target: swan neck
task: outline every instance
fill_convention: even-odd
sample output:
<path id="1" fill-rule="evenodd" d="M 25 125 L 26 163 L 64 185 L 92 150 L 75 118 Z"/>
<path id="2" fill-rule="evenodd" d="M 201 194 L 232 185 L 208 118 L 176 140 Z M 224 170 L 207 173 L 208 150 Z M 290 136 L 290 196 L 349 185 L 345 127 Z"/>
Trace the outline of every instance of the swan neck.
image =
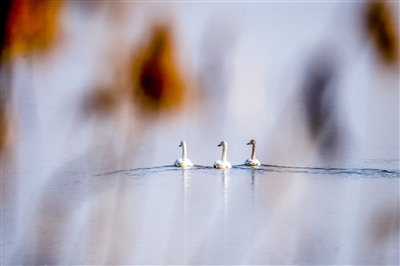
<path id="1" fill-rule="evenodd" d="M 184 142 L 182 145 L 182 159 L 185 160 L 187 159 L 186 145 Z"/>
<path id="2" fill-rule="evenodd" d="M 226 157 L 227 149 L 227 145 L 223 145 L 222 156 L 221 157 L 221 161 L 227 161 L 227 155 Z"/>
<path id="3" fill-rule="evenodd" d="M 254 160 L 255 159 L 256 147 L 253 143 L 252 148 L 251 159 Z"/>

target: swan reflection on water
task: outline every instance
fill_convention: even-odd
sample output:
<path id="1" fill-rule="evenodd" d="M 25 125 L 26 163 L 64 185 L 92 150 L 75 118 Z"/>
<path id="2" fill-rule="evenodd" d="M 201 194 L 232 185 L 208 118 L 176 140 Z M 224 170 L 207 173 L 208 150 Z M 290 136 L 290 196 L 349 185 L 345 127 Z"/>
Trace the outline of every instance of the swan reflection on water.
<path id="1" fill-rule="evenodd" d="M 224 220 L 224 224 L 223 228 L 224 236 L 224 264 L 226 264 L 228 259 L 227 257 L 228 251 L 228 211 L 229 197 L 228 193 L 229 185 L 229 178 L 227 172 L 229 171 L 225 169 L 222 172 L 223 193 L 223 200 Z"/>
<path id="2" fill-rule="evenodd" d="M 188 243 L 188 202 L 190 182 L 188 175 L 188 169 L 183 168 L 182 170 L 183 198 L 183 243 L 183 260 L 187 262 L 187 257 L 188 249 L 187 251 Z"/>

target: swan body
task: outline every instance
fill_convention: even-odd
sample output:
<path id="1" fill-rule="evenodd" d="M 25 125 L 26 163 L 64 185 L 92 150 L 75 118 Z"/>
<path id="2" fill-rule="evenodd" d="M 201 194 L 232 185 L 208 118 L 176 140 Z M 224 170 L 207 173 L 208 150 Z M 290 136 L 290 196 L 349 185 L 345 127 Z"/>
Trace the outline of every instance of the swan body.
<path id="1" fill-rule="evenodd" d="M 226 141 L 221 141 L 221 143 L 217 147 L 222 146 L 223 150 L 222 153 L 221 160 L 218 160 L 214 162 L 214 168 L 223 169 L 228 169 L 232 167 L 230 163 L 228 162 L 226 157 L 227 149 L 227 145 Z"/>
<path id="2" fill-rule="evenodd" d="M 246 160 L 244 164 L 248 166 L 259 166 L 261 165 L 259 161 L 255 158 L 256 146 L 256 142 L 255 140 L 251 140 L 247 145 L 252 145 L 252 151 L 251 158 Z"/>
<path id="3" fill-rule="evenodd" d="M 250 166 L 259 166 L 261 165 L 258 159 L 248 159 L 245 161 L 245 165 Z"/>
<path id="4" fill-rule="evenodd" d="M 182 147 L 182 158 L 178 158 L 174 163 L 174 166 L 179 167 L 186 167 L 193 166 L 193 164 L 190 159 L 187 158 L 186 146 L 186 142 L 182 140 L 179 146 L 180 147 Z"/>

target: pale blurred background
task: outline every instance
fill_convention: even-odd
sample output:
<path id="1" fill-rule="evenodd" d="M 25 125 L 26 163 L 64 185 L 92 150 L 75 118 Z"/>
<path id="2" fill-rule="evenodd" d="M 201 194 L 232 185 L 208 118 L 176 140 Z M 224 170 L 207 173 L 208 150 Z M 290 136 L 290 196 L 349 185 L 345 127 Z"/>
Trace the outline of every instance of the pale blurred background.
<path id="1" fill-rule="evenodd" d="M 75 264 L 152 263 L 137 259 L 140 252 L 124 262 L 114 259 L 131 257 L 120 251 L 96 260 L 88 254 L 79 262 L 65 255 L 70 245 L 59 244 L 59 250 L 46 254 L 24 249 L 26 237 L 36 231 L 30 220 L 47 227 L 38 217 L 45 205 L 47 187 L 67 178 L 68 174 L 85 177 L 117 171 L 171 165 L 180 154 L 179 142 L 184 139 L 188 144 L 188 155 L 195 165 L 210 167 L 222 151 L 216 147 L 221 140 L 229 142 L 228 158 L 232 165 L 241 165 L 251 152 L 246 144 L 252 138 L 258 142 L 257 157 L 263 164 L 296 167 L 326 167 L 388 170 L 397 175 L 390 194 L 394 201 L 398 200 L 399 144 L 399 2 L 345 2 L 341 1 L 301 2 L 189 2 L 103 1 L 99 2 L 75 1 L 5 1 L 2 5 L 1 110 L 2 238 L 3 264 Z M 398 238 L 398 204 L 390 205 L 390 230 L 396 234 L 388 243 L 395 243 Z M 197 264 L 223 263 L 207 259 L 172 261 L 158 256 L 154 263 Z M 378 261 L 397 265 L 395 250 L 399 247 L 388 244 L 388 259 Z M 92 183 L 83 182 L 79 189 L 89 202 Z M 67 227 L 57 226 L 51 231 L 68 239 Z M 110 238 L 98 236 L 98 243 L 107 246 Z M 48 246 L 49 242 L 33 242 L 34 249 Z M 358 188 L 356 196 L 368 198 L 369 194 Z M 85 228 L 84 216 L 80 216 L 80 228 Z M 271 260 L 276 264 L 289 264 L 283 260 Z M 253 263 L 244 259 L 229 263 Z M 67 197 L 65 191 L 60 193 L 61 199 Z M 64 221 L 74 220 L 67 214 Z M 316 261 L 301 261 L 310 264 Z"/>

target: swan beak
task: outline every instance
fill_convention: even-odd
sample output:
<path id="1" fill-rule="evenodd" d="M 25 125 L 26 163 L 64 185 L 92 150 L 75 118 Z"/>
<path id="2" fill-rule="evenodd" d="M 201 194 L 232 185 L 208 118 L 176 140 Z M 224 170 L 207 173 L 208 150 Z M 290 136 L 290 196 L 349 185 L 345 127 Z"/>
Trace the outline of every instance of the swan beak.
<path id="1" fill-rule="evenodd" d="M 220 143 L 218 146 L 217 144 L 217 147 L 222 146 Z"/>
<path id="2" fill-rule="evenodd" d="M 181 144 L 178 146 L 181 147 L 183 145 Z"/>
<path id="3" fill-rule="evenodd" d="M 251 143 L 247 143 L 247 145 L 251 145 Z"/>

